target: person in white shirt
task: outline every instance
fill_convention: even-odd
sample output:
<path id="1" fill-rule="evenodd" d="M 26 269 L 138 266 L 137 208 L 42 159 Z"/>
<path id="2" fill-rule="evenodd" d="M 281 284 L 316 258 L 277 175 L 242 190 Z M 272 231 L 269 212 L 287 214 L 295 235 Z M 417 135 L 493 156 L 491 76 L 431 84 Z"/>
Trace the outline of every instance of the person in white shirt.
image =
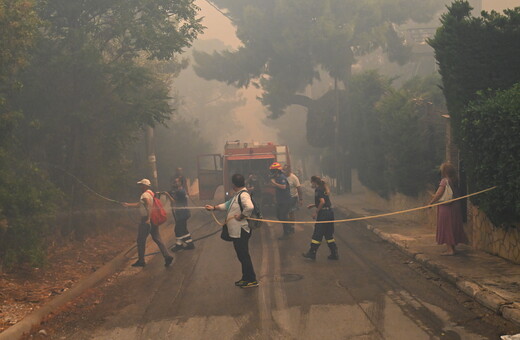
<path id="1" fill-rule="evenodd" d="M 235 193 L 232 198 L 224 203 L 215 206 L 207 205 L 204 207 L 209 211 L 218 210 L 227 211 L 226 222 L 228 229 L 230 238 L 232 238 L 235 251 L 242 266 L 242 278 L 234 283 L 235 285 L 242 288 L 257 287 L 258 283 L 249 252 L 248 243 L 251 236 L 251 231 L 247 219 L 251 214 L 254 208 L 250 195 L 245 186 L 245 180 L 243 175 L 239 174 L 234 174 L 231 179 L 233 185 L 233 189 Z"/>
<path id="2" fill-rule="evenodd" d="M 292 171 L 290 165 L 286 164 L 284 167 L 284 173 L 287 178 L 289 184 L 291 199 L 291 206 L 288 217 L 290 221 L 295 221 L 295 211 L 299 209 L 297 208 L 302 205 L 303 201 L 303 194 L 300 182 L 298 178 Z"/>

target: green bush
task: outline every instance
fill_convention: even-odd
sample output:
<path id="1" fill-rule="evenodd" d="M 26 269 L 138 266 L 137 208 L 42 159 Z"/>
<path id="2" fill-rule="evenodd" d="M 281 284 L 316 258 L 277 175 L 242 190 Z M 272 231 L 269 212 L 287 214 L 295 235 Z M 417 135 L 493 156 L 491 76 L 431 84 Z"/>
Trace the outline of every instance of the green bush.
<path id="1" fill-rule="evenodd" d="M 507 225 L 520 221 L 520 93 L 520 82 L 509 89 L 495 92 L 490 91 L 478 93 L 478 99 L 470 103 L 463 113 L 461 122 L 462 148 L 464 153 L 470 191 L 476 191 L 495 186 L 499 188 L 484 195 L 474 197 L 473 201 L 485 212 L 496 225 Z"/>
<path id="2" fill-rule="evenodd" d="M 45 259 L 45 237 L 52 225 L 55 211 L 61 196 L 58 190 L 47 180 L 45 175 L 41 170 L 30 163 L 10 156 L 3 152 L 0 156 L 0 218 L 3 222 L 3 226 L 0 230 L 0 267 L 9 268 L 24 262 L 34 266 L 39 266 L 43 264 Z"/>

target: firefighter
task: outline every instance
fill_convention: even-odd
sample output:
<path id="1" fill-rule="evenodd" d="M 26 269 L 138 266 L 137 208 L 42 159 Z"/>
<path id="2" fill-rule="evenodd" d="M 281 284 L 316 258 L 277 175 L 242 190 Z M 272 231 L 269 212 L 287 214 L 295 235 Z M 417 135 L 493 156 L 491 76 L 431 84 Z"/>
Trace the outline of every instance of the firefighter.
<path id="1" fill-rule="evenodd" d="M 187 228 L 187 222 L 191 215 L 190 210 L 181 208 L 188 208 L 188 197 L 185 189 L 183 186 L 181 177 L 176 177 L 173 183 L 171 191 L 167 193 L 172 205 L 172 213 L 175 219 L 175 228 L 174 230 L 176 238 L 176 244 L 170 251 L 175 252 L 182 250 L 191 250 L 195 248 L 192 237 Z"/>
<path id="2" fill-rule="evenodd" d="M 291 207 L 291 202 L 290 187 L 287 178 L 282 171 L 282 166 L 279 162 L 275 162 L 270 165 L 271 185 L 275 187 L 276 191 L 276 204 L 277 218 L 281 221 L 289 221 L 289 214 Z M 292 223 L 283 223 L 283 234 L 279 238 L 280 240 L 284 240 L 288 238 L 290 234 L 294 233 L 294 228 Z"/>
<path id="3" fill-rule="evenodd" d="M 311 176 L 311 182 L 312 186 L 315 190 L 315 203 L 308 206 L 309 209 L 316 208 L 313 218 L 317 221 L 334 221 L 334 214 L 331 203 L 330 196 L 330 190 L 326 183 L 318 176 Z M 312 260 L 316 260 L 316 253 L 324 236 L 330 251 L 329 260 L 338 260 L 339 258 L 337 247 L 333 234 L 334 234 L 334 222 L 330 222 L 328 223 L 316 223 L 312 237 L 310 248 L 308 252 L 301 255 L 306 258 Z"/>

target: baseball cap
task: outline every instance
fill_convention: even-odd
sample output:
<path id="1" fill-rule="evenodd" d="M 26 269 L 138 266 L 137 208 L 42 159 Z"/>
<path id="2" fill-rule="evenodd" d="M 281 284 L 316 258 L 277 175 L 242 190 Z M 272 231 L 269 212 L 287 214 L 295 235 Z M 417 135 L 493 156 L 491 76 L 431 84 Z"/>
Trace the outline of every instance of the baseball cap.
<path id="1" fill-rule="evenodd" d="M 150 187 L 151 185 L 151 184 L 150 180 L 146 179 L 143 179 L 139 181 L 138 180 L 137 184 L 142 184 Z"/>

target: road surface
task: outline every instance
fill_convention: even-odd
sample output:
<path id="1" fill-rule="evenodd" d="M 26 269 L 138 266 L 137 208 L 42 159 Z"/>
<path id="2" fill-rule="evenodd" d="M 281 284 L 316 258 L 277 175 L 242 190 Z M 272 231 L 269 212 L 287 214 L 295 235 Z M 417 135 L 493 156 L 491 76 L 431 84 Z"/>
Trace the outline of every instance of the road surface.
<path id="1" fill-rule="evenodd" d="M 507 330 L 519 330 L 512 325 L 476 303 L 449 284 L 426 270 L 392 246 L 380 240 L 360 223 L 336 225 L 336 235 L 340 256 L 340 261 L 327 260 L 328 248 L 323 244 L 314 263 L 306 260 L 300 255 L 308 248 L 313 225 L 297 225 L 293 239 L 278 241 L 282 225 L 276 224 L 265 225 L 254 231 L 250 244 L 251 253 L 260 284 L 258 288 L 241 289 L 233 285 L 241 277 L 240 268 L 231 243 L 222 241 L 217 233 L 196 242 L 196 250 L 178 252 L 173 266 L 165 269 L 161 255 L 149 257 L 147 266 L 141 270 L 127 266 L 113 283 L 102 288 L 103 298 L 79 313 L 65 313 L 50 320 L 46 327 L 53 329 L 49 337 L 57 339 L 154 339 L 444 339 L 496 339 Z M 218 231 L 218 227 L 204 211 L 193 214 L 189 225 L 196 239 Z M 171 236 L 172 229 L 162 229 L 163 237 Z M 302 211 L 299 217 L 307 219 L 309 215 Z"/>

